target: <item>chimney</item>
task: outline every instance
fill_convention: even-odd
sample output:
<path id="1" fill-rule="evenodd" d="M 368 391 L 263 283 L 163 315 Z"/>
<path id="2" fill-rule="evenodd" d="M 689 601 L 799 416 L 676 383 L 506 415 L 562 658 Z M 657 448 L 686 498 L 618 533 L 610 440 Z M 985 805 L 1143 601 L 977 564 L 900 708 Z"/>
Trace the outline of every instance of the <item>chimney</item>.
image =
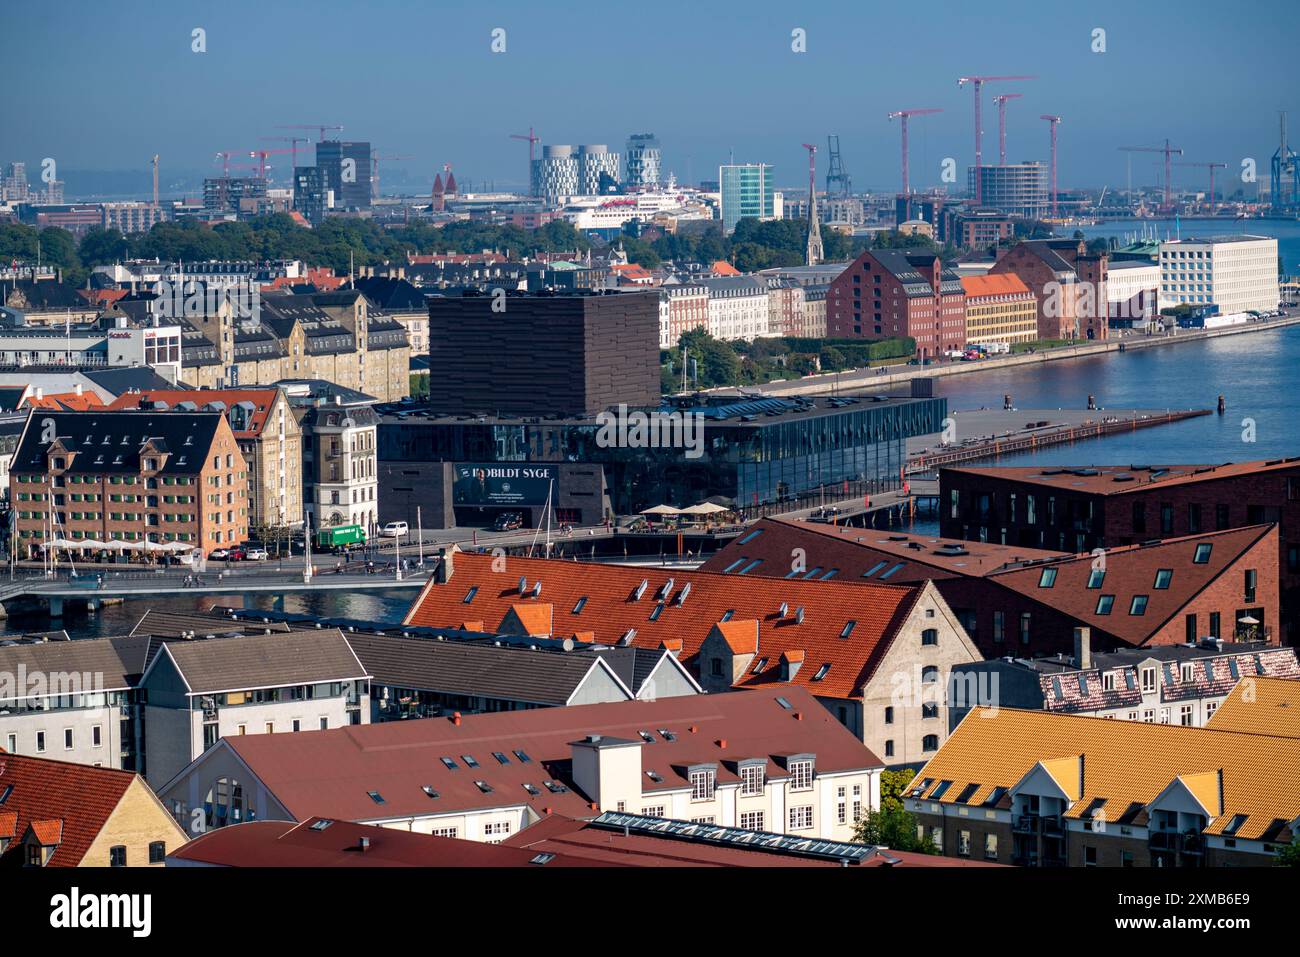
<path id="1" fill-rule="evenodd" d="M 370 847 L 370 838 L 364 836 L 359 839 L 358 847 L 361 853 L 364 853 L 368 851 Z"/>
<path id="2" fill-rule="evenodd" d="M 1091 669 L 1090 627 L 1075 627 L 1074 632 L 1074 658 L 1076 667 L 1082 670 Z"/>
<path id="3" fill-rule="evenodd" d="M 43 387 L 37 387 L 36 389 L 35 396 L 38 401 L 43 400 Z"/>
<path id="4" fill-rule="evenodd" d="M 453 556 L 456 550 L 455 546 L 440 548 L 437 553 L 437 562 L 434 571 L 434 579 L 437 584 L 445 584 L 451 580 L 454 570 Z"/>

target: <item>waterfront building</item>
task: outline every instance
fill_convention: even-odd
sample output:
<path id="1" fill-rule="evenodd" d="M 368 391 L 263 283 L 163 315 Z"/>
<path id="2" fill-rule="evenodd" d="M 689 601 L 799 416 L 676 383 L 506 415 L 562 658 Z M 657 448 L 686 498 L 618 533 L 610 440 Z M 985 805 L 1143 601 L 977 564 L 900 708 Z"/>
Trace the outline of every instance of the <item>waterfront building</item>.
<path id="1" fill-rule="evenodd" d="M 763 220 L 779 218 L 774 191 L 773 167 L 766 164 L 727 164 L 719 167 L 719 178 L 721 198 L 721 217 L 724 236 L 733 233 L 738 222 L 745 217 Z"/>
<path id="2" fill-rule="evenodd" d="M 192 546 L 205 556 L 213 549 L 246 541 L 249 527 L 248 468 L 225 415 L 212 412 L 172 412 L 145 415 L 122 411 L 58 412 L 41 410 L 32 412 L 19 441 L 10 473 L 10 498 L 16 509 L 16 535 L 22 557 L 40 559 L 42 543 L 56 539 L 95 543 L 93 551 L 114 547 L 143 554 L 172 543 Z"/>
<path id="3" fill-rule="evenodd" d="M 1275 311 L 1279 304 L 1278 269 L 1278 242 L 1275 238 L 1247 235 L 1233 235 L 1168 241 L 1160 244 L 1160 294 L 1162 305 L 1170 306 L 1183 304 L 1216 306 L 1218 315 L 1226 316 L 1255 311 Z"/>
<path id="4" fill-rule="evenodd" d="M 856 818 L 879 807 L 880 760 L 800 688 L 769 688 L 710 697 L 703 711 L 694 696 L 586 705 L 367 725 L 293 737 L 263 734 L 225 737 L 160 790 L 168 807 L 212 807 L 210 828 L 240 820 L 302 821 L 314 816 L 492 843 L 524 830 L 555 813 L 584 818 L 606 811 L 839 841 L 851 840 Z M 207 797 L 210 781 L 239 781 L 239 789 Z"/>
<path id="5" fill-rule="evenodd" d="M 1275 707 L 1252 723 L 1252 734 L 1219 729 L 1214 719 L 1205 727 L 1096 718 L 998 707 L 975 709 L 961 722 L 942 749 L 920 771 L 904 793 L 904 804 L 941 852 L 1027 866 L 1186 867 L 1269 866 L 1300 827 L 1300 738 L 1287 735 L 1282 710 Z M 1300 683 L 1255 677 L 1252 690 L 1279 684 L 1290 694 Z M 1235 690 L 1222 710 L 1244 691 Z"/>
<path id="6" fill-rule="evenodd" d="M 831 283 L 827 308 L 827 333 L 830 338 L 878 339 L 894 337 L 912 337 L 916 342 L 916 357 L 923 359 L 939 358 L 949 351 L 963 350 L 966 342 L 965 296 L 958 276 L 935 254 L 892 249 L 867 250 Z"/>
<path id="7" fill-rule="evenodd" d="M 302 434 L 302 472 L 305 487 L 303 505 L 314 529 L 353 525 L 360 526 L 370 536 L 377 535 L 380 522 L 377 455 L 377 415 L 368 404 L 320 403 L 314 400 L 302 402 L 293 400 L 293 411 Z"/>
<path id="8" fill-rule="evenodd" d="M 1015 274 L 1033 294 L 1037 305 L 1038 338 L 1045 340 L 1079 339 L 1102 340 L 1108 335 L 1106 282 L 1108 278 L 1108 257 L 1104 254 L 1090 255 L 1083 240 L 1025 240 L 1002 252 L 990 271 L 991 275 Z"/>
<path id="9" fill-rule="evenodd" d="M 95 767 L 28 755 L 4 754 L 0 766 L 0 864 L 19 874 L 24 867 L 122 867 L 163 866 L 167 855 L 187 841 L 186 831 L 172 818 L 138 773 L 103 767 Z"/>
<path id="10" fill-rule="evenodd" d="M 1014 274 L 963 277 L 960 281 L 965 295 L 966 342 L 974 344 L 1032 342 L 1037 338 L 1037 309 L 1035 299 L 1023 282 Z"/>
<path id="11" fill-rule="evenodd" d="M 264 530 L 301 525 L 303 520 L 303 496 L 301 434 L 298 423 L 283 392 L 277 388 L 208 390 L 145 390 L 119 396 L 108 408 L 116 410 L 142 410 L 152 412 L 213 410 L 226 416 L 248 467 L 249 477 L 250 527 Z"/>
<path id="12" fill-rule="evenodd" d="M 1161 272 L 1159 265 L 1135 259 L 1114 261 L 1109 262 L 1106 287 L 1108 320 L 1109 327 L 1142 330 L 1159 323 Z"/>
<path id="13" fill-rule="evenodd" d="M 817 284 L 815 285 L 803 285 L 803 336 L 809 338 L 825 338 L 827 334 L 826 306 L 829 289 L 829 284 Z"/>
<path id="14" fill-rule="evenodd" d="M 1282 643 L 1289 644 L 1300 607 L 1300 458 L 1217 465 L 1115 465 L 1084 468 L 1004 467 L 943 468 L 940 473 L 940 531 L 943 536 L 962 539 L 1001 538 L 1005 529 L 1006 542 L 1033 547 L 1059 547 L 1063 542 L 1079 551 L 1268 523 L 1278 524 L 1278 548 L 1267 572 L 1262 563 L 1257 574 L 1279 576 L 1281 593 Z M 1233 623 L 1223 620 L 1224 631 L 1231 631 Z"/>
<path id="15" fill-rule="evenodd" d="M 445 555 L 436 575 L 410 609 L 403 624 L 453 628 L 471 614 L 490 630 L 509 631 L 512 619 L 534 621 L 536 637 L 562 638 L 578 634 L 602 644 L 673 651 L 709 694 L 736 689 L 803 688 L 889 765 L 921 760 L 938 745 L 946 731 L 946 674 L 955 663 L 979 660 L 979 654 L 944 599 L 930 581 L 897 585 L 890 579 L 866 582 L 820 564 L 804 567 L 787 553 L 781 561 L 786 573 L 779 578 L 753 574 L 765 561 L 745 553 L 755 542 L 742 538 L 738 556 L 717 572 L 651 569 L 551 560 L 510 558 L 511 574 L 542 586 L 504 592 L 492 586 L 492 556 L 457 552 Z"/>

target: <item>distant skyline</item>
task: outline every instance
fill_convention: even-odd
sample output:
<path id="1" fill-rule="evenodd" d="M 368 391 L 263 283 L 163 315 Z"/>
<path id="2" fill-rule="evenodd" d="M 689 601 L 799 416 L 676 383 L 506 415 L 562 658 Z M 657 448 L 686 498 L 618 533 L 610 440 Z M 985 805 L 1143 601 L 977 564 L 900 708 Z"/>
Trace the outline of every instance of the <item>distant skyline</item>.
<path id="1" fill-rule="evenodd" d="M 424 3 L 413 0 L 317 0 L 309 6 L 232 0 L 220 3 L 54 1 L 7 10 L 4 38 L 9 93 L 0 107 L 0 162 L 25 161 L 35 184 L 43 157 L 54 157 L 62 170 L 145 170 L 156 152 L 164 170 L 220 173 L 215 153 L 288 147 L 262 138 L 316 133 L 275 128 L 287 124 L 342 124 L 342 139 L 369 140 L 380 154 L 415 158 L 382 166 L 381 178 L 423 190 L 447 162 L 462 181 L 520 187 L 527 183 L 528 143 L 508 137 L 535 128 L 543 143 L 602 143 L 621 153 L 630 133 L 654 132 L 664 149 L 663 170 L 685 183 L 716 178 L 719 163 L 769 162 L 784 189 L 806 184 L 805 142 L 818 144 L 818 186 L 824 186 L 827 134 L 836 132 L 855 190 L 898 190 L 900 131 L 885 115 L 900 108 L 942 108 L 944 113 L 916 118 L 910 126 L 913 188 L 938 185 L 942 160 L 956 159 L 958 191 L 974 158 L 973 94 L 956 79 L 969 74 L 1029 74 L 1038 80 L 985 85 L 984 162 L 997 159 L 997 92 L 1023 93 L 1008 109 L 1008 162 L 1048 158 L 1048 127 L 1039 114 L 1060 114 L 1060 185 L 1125 187 L 1125 145 L 1156 146 L 1166 138 L 1184 150 L 1183 162 L 1227 162 L 1217 181 L 1226 193 L 1240 186 L 1241 160 L 1251 157 L 1263 182 L 1278 139 L 1278 110 L 1291 111 L 1291 145 L 1300 144 L 1300 85 L 1294 80 L 1294 44 L 1300 36 L 1300 6 L 1289 0 L 1141 5 L 1107 0 L 1084 7 L 1028 2 L 801 5 L 759 0 L 736 6 L 667 1 L 650 5 Z M 1133 154 L 1133 184 L 1154 185 L 1159 154 Z M 1205 188 L 1205 169 L 1176 168 L 1174 185 Z M 289 155 L 271 156 L 272 178 L 287 183 Z M 192 52 L 193 29 L 205 30 L 207 53 Z M 806 53 L 791 51 L 794 29 L 806 30 Z M 505 53 L 491 52 L 496 28 L 504 29 Z M 1105 53 L 1092 52 L 1097 28 L 1105 31 Z M 311 163 L 311 144 L 300 144 L 299 163 Z"/>

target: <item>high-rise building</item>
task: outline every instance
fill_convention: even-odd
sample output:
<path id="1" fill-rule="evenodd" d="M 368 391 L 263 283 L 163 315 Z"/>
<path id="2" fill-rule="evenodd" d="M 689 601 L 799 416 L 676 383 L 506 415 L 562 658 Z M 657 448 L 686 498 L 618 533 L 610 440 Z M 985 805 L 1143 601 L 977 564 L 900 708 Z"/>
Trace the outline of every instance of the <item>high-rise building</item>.
<path id="1" fill-rule="evenodd" d="M 1050 208 L 1047 165 L 1039 160 L 1016 164 L 981 166 L 982 208 L 995 209 L 1008 214 L 1031 219 L 1041 218 L 1047 215 Z M 976 189 L 976 167 L 968 167 L 968 189 L 973 196 Z"/>
<path id="2" fill-rule="evenodd" d="M 259 204 L 266 199 L 266 180 L 259 177 L 220 177 L 204 179 L 204 214 L 239 213 L 257 213 Z"/>
<path id="3" fill-rule="evenodd" d="M 553 203 L 567 197 L 597 195 L 613 192 L 617 186 L 620 169 L 620 154 L 609 152 L 605 145 L 580 145 L 575 148 L 568 145 L 557 144 L 543 147 L 542 158 L 533 161 L 531 188 L 532 195 Z"/>
<path id="4" fill-rule="evenodd" d="M 721 196 L 721 211 L 724 234 L 730 234 L 742 218 L 772 219 L 776 216 L 774 190 L 773 168 L 767 164 L 733 164 L 719 166 L 719 181 Z"/>
<path id="5" fill-rule="evenodd" d="M 3 178 L 0 182 L 0 201 L 24 202 L 28 200 L 30 195 L 30 185 L 28 181 L 24 162 L 12 162 L 8 166 Z"/>
<path id="6" fill-rule="evenodd" d="M 332 199 L 325 186 L 323 170 L 318 166 L 295 167 L 294 174 L 293 209 L 314 225 L 323 221 L 326 209 L 332 207 Z"/>
<path id="7" fill-rule="evenodd" d="M 642 133 L 630 135 L 627 143 L 625 184 L 629 187 L 654 187 L 659 184 L 661 175 L 661 151 L 659 143 L 654 134 Z"/>
<path id="8" fill-rule="evenodd" d="M 326 140 L 316 144 L 316 166 L 321 169 L 324 187 L 333 191 L 335 207 L 346 210 L 369 210 L 371 206 L 372 189 L 371 182 L 371 147 L 369 142 L 348 142 L 333 140 Z"/>

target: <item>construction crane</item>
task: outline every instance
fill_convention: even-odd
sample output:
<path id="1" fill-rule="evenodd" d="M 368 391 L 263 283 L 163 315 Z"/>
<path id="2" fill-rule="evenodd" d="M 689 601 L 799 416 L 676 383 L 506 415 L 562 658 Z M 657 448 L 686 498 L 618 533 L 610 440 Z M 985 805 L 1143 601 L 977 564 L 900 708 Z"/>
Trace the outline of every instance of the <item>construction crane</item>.
<path id="1" fill-rule="evenodd" d="M 1133 152 L 1152 152 L 1164 154 L 1164 175 L 1162 211 L 1167 212 L 1172 210 L 1171 193 L 1171 177 L 1172 155 L 1183 155 L 1183 149 L 1171 147 L 1167 138 L 1163 147 L 1120 147 L 1120 151 Z"/>
<path id="2" fill-rule="evenodd" d="M 324 141 L 325 133 L 328 131 L 342 132 L 344 126 L 338 125 L 312 124 L 291 124 L 289 125 L 279 125 L 274 128 L 281 129 L 292 129 L 317 130 L 319 135 L 319 141 Z"/>
<path id="3" fill-rule="evenodd" d="M 379 175 L 380 161 L 409 161 L 414 160 L 414 157 L 406 156 L 383 156 L 376 154 L 372 154 L 371 158 L 372 164 L 372 200 L 378 198 L 380 194 L 379 189 L 379 185 L 380 179 Z"/>
<path id="4" fill-rule="evenodd" d="M 531 189 L 533 164 L 535 160 L 535 145 L 541 141 L 541 138 L 535 135 L 534 128 L 530 126 L 527 135 L 521 134 L 509 134 L 510 138 L 527 141 L 529 145 L 529 174 L 528 181 Z"/>
<path id="5" fill-rule="evenodd" d="M 1006 102 L 1011 99 L 1024 97 L 1022 93 L 1011 93 L 994 96 L 993 101 L 998 106 L 999 124 L 999 165 L 1006 165 Z"/>
<path id="6" fill-rule="evenodd" d="M 292 155 L 291 164 L 296 168 L 298 166 L 296 156 L 298 143 L 307 143 L 311 141 L 306 137 L 288 136 L 283 136 L 281 137 L 261 137 L 262 140 L 267 141 L 287 142 L 291 143 L 290 151 Z"/>
<path id="7" fill-rule="evenodd" d="M 152 190 L 153 206 L 156 210 L 159 205 L 159 154 L 154 154 L 152 158 Z"/>
<path id="8" fill-rule="evenodd" d="M 843 169 L 839 144 L 839 136 L 831 133 L 828 137 L 828 170 L 826 176 L 826 192 L 828 196 L 833 194 L 846 197 L 852 194 L 850 176 Z"/>
<path id="9" fill-rule="evenodd" d="M 927 108 L 895 111 L 888 114 L 888 119 L 901 118 L 901 139 L 902 143 L 901 158 L 903 195 L 910 195 L 908 136 L 908 119 L 912 116 L 943 112 L 943 110 Z"/>
<path id="10" fill-rule="evenodd" d="M 1214 170 L 1217 168 L 1227 168 L 1227 163 L 1205 162 L 1180 162 L 1173 165 L 1184 167 L 1191 167 L 1208 168 L 1210 180 L 1209 205 L 1212 214 L 1215 208 L 1215 189 L 1214 185 L 1215 175 Z"/>
<path id="11" fill-rule="evenodd" d="M 264 179 L 266 178 L 266 161 L 268 156 L 294 152 L 289 149 L 276 149 L 268 150 L 265 149 L 249 151 L 249 156 L 258 160 L 259 176 Z"/>
<path id="12" fill-rule="evenodd" d="M 1057 167 L 1057 130 L 1061 117 L 1047 114 L 1043 114 L 1039 118 L 1050 123 L 1050 179 L 1051 201 L 1051 216 L 1053 220 L 1058 219 Z"/>
<path id="13" fill-rule="evenodd" d="M 1038 78 L 1034 76 L 972 76 L 959 78 L 959 88 L 968 83 L 973 84 L 975 115 L 975 205 L 982 204 L 982 176 L 981 172 L 982 158 L 982 100 L 981 93 L 984 82 L 1028 81 Z"/>
<path id="14" fill-rule="evenodd" d="M 214 161 L 218 158 L 222 160 L 223 166 L 223 178 L 228 178 L 231 165 L 230 158 L 234 156 L 244 155 L 244 151 L 220 151 L 215 154 Z"/>

